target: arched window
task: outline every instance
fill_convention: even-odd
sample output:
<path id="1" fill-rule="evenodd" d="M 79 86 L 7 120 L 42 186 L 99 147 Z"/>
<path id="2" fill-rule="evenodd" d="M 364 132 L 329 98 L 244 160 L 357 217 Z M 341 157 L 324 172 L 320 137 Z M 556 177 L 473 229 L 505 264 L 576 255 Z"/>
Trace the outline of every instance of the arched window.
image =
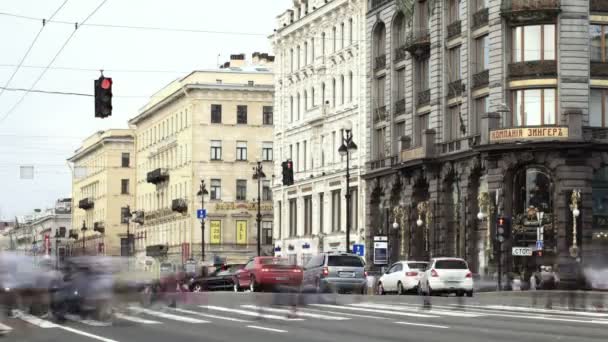
<path id="1" fill-rule="evenodd" d="M 353 44 L 354 34 L 353 30 L 354 30 L 353 22 L 353 18 L 350 18 L 349 21 L 349 45 L 351 45 Z"/>
<path id="2" fill-rule="evenodd" d="M 397 49 L 405 45 L 406 39 L 406 27 L 404 17 L 401 12 L 394 18 L 393 29 L 393 46 Z"/>
<path id="3" fill-rule="evenodd" d="M 321 86 L 321 105 L 324 106 L 326 105 L 326 88 L 325 83 L 322 83 Z"/>
<path id="4" fill-rule="evenodd" d="M 353 101 L 353 92 L 354 84 L 353 77 L 353 73 L 351 70 L 349 73 L 349 77 L 348 81 L 349 85 L 348 90 L 349 88 L 349 102 L 352 103 Z"/>
<path id="5" fill-rule="evenodd" d="M 315 89 L 313 86 L 311 89 L 311 99 L 312 107 L 315 107 L 316 103 L 315 98 Z"/>
<path id="6" fill-rule="evenodd" d="M 301 102 L 301 98 L 299 92 L 297 95 L 297 103 L 296 101 L 297 109 L 297 113 L 296 120 L 300 120 L 300 114 Z"/>
<path id="7" fill-rule="evenodd" d="M 529 209 L 533 208 L 539 212 L 549 213 L 552 211 L 551 190 L 552 187 L 550 175 L 543 169 L 534 167 L 529 167 L 516 173 L 514 180 L 513 194 L 514 214 L 523 214 L 527 213 Z"/>
<path id="8" fill-rule="evenodd" d="M 374 30 L 373 37 L 373 56 L 376 58 L 380 56 L 384 56 L 386 52 L 386 31 L 384 23 L 380 22 L 376 26 Z"/>
<path id="9" fill-rule="evenodd" d="M 344 75 L 341 75 L 340 78 L 340 103 L 342 106 L 345 102 L 345 79 Z"/>
<path id="10" fill-rule="evenodd" d="M 308 97 L 308 93 L 305 89 L 303 94 L 304 98 L 304 111 L 307 111 L 308 109 L 308 101 L 309 103 Z"/>
<path id="11" fill-rule="evenodd" d="M 335 107 L 336 103 L 336 80 L 334 77 L 332 80 L 332 99 L 331 103 L 332 107 Z"/>
<path id="12" fill-rule="evenodd" d="M 321 52 L 322 56 L 325 56 L 326 52 L 326 36 L 325 32 L 322 32 L 321 35 Z"/>
<path id="13" fill-rule="evenodd" d="M 290 98 L 290 122 L 293 122 L 294 118 L 294 100 L 292 95 Z"/>

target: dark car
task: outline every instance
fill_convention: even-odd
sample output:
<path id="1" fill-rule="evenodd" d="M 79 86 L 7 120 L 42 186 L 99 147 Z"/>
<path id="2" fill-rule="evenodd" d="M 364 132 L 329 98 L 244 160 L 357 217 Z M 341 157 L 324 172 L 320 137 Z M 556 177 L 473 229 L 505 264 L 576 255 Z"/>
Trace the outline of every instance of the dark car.
<path id="1" fill-rule="evenodd" d="M 232 264 L 230 265 L 225 265 L 217 269 L 209 275 L 196 277 L 192 279 L 189 285 L 190 292 L 212 291 L 221 290 L 232 290 L 234 286 L 234 281 L 236 272 L 244 268 L 245 264 Z"/>
<path id="2" fill-rule="evenodd" d="M 365 264 L 361 257 L 354 254 L 340 253 L 325 253 L 314 256 L 305 267 L 302 285 L 302 290 L 307 292 L 312 291 L 319 293 L 328 292 L 339 292 L 366 293 L 367 287 L 367 274 L 365 270 Z"/>

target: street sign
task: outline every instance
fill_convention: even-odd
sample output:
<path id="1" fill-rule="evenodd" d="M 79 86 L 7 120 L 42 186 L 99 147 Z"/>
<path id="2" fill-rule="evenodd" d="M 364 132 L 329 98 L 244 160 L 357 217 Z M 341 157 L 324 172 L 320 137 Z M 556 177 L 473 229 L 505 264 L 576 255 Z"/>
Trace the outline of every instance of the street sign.
<path id="1" fill-rule="evenodd" d="M 542 240 L 538 240 L 537 242 L 536 240 L 536 250 L 543 250 L 543 248 L 544 244 Z"/>
<path id="2" fill-rule="evenodd" d="M 532 248 L 528 247 L 512 247 L 512 255 L 515 256 L 532 256 L 533 252 Z"/>
<path id="3" fill-rule="evenodd" d="M 199 219 L 203 219 L 207 218 L 207 210 L 205 209 L 198 209 L 197 212 L 197 218 Z"/>
<path id="4" fill-rule="evenodd" d="M 364 244 L 354 244 L 353 247 L 353 253 L 359 256 L 364 257 L 365 255 L 365 251 Z"/>

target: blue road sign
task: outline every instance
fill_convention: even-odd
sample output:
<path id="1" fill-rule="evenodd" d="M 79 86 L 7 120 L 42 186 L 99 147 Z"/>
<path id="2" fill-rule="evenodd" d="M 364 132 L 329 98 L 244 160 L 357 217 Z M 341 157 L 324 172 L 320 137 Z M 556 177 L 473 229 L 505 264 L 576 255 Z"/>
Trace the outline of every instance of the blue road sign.
<path id="1" fill-rule="evenodd" d="M 203 219 L 207 218 L 207 210 L 205 209 L 198 209 L 197 212 L 197 218 L 199 219 Z"/>
<path id="2" fill-rule="evenodd" d="M 541 240 L 537 240 L 536 243 L 536 249 L 538 250 L 542 250 L 543 248 L 543 241 Z"/>
<path id="3" fill-rule="evenodd" d="M 362 257 L 365 256 L 365 251 L 364 244 L 354 244 L 353 247 L 353 253 L 357 255 Z"/>

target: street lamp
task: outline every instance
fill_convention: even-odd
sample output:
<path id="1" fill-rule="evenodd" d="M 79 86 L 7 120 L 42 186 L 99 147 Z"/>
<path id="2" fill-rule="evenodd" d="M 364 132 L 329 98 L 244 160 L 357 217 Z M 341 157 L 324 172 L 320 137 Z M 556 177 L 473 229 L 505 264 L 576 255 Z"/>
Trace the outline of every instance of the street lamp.
<path id="1" fill-rule="evenodd" d="M 54 239 L 55 237 L 55 249 L 56 265 L 56 269 L 58 269 L 59 263 L 59 246 L 58 244 L 60 236 L 60 230 L 58 229 L 56 229 Z"/>
<path id="2" fill-rule="evenodd" d="M 572 245 L 569 250 L 570 254 L 573 258 L 577 257 L 579 252 L 577 240 L 577 220 L 580 215 L 580 211 L 578 208 L 579 203 L 581 199 L 581 191 L 576 189 L 572 191 L 570 208 L 572 212 L 573 218 Z"/>
<path id="3" fill-rule="evenodd" d="M 86 222 L 87 221 L 83 220 L 83 225 L 81 229 L 83 241 L 82 248 L 82 254 L 84 257 L 85 253 L 85 232 L 86 232 L 88 228 L 86 226 Z"/>
<path id="4" fill-rule="evenodd" d="M 357 151 L 357 146 L 353 140 L 352 127 L 352 123 L 348 120 L 341 131 L 342 139 L 342 143 L 338 150 L 341 156 L 346 156 L 346 193 L 345 197 L 346 201 L 346 247 L 346 252 L 350 254 L 350 240 L 351 218 L 351 204 L 350 197 L 351 199 L 349 181 L 350 183 L 350 154 Z"/>
<path id="5" fill-rule="evenodd" d="M 203 261 L 204 263 L 205 257 L 205 218 L 201 216 L 201 261 Z M 199 191 L 196 195 L 201 196 L 201 209 L 204 210 L 204 196 L 209 194 L 208 193 L 204 180 L 201 180 L 201 183 Z"/>
<path id="6" fill-rule="evenodd" d="M 257 221 L 257 255 L 261 257 L 261 222 L 262 218 L 261 211 L 261 180 L 266 177 L 263 171 L 262 162 L 258 160 L 257 162 L 257 166 L 253 168 L 254 174 L 252 179 L 257 180 L 258 184 L 257 210 L 256 223 Z"/>

